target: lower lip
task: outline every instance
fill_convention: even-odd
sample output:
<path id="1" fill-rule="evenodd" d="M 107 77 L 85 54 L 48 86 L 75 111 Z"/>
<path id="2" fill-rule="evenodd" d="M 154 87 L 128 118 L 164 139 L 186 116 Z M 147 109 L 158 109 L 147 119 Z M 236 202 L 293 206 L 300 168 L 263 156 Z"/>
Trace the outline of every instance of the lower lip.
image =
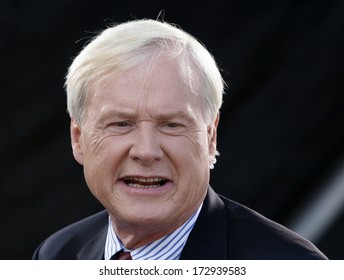
<path id="1" fill-rule="evenodd" d="M 141 196 L 143 195 L 156 196 L 160 196 L 165 193 L 170 189 L 171 189 L 173 184 L 171 181 L 167 181 L 164 185 L 158 187 L 144 188 L 139 188 L 128 185 L 122 180 L 119 180 L 117 186 L 125 192 L 131 195 L 135 195 L 136 194 Z"/>

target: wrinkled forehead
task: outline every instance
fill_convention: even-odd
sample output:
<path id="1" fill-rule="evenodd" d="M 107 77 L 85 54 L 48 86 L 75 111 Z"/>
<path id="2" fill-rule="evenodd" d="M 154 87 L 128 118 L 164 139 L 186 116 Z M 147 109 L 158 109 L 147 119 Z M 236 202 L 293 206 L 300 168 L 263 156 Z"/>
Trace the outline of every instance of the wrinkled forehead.
<path id="1" fill-rule="evenodd" d="M 163 55 L 157 55 L 148 59 L 144 62 L 124 71 L 116 71 L 99 80 L 95 81 L 90 85 L 85 104 L 85 111 L 89 106 L 93 107 L 98 105 L 94 103 L 104 102 L 103 106 L 118 106 L 125 101 L 137 104 L 139 99 L 141 104 L 154 104 L 154 106 L 164 106 L 168 108 L 169 102 L 179 102 L 180 107 L 187 104 L 195 109 L 202 115 L 202 103 L 199 92 L 200 86 L 197 77 L 193 77 L 195 71 L 193 71 L 174 57 Z M 112 99 L 118 99 L 117 103 L 111 103 Z"/>

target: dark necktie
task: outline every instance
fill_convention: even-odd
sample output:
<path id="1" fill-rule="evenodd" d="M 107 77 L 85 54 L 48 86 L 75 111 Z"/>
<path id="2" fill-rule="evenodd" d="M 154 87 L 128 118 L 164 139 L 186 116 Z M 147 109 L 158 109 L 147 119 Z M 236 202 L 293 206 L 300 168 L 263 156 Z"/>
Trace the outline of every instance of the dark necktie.
<path id="1" fill-rule="evenodd" d="M 113 260 L 132 260 L 132 258 L 129 252 L 126 252 L 122 250 L 118 252 L 112 257 L 110 258 Z"/>

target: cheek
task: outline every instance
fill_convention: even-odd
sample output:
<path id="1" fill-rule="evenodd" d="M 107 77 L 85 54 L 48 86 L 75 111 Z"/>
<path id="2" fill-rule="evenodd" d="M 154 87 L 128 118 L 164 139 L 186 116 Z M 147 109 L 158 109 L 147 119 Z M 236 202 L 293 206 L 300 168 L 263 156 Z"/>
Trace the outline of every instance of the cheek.
<path id="1" fill-rule="evenodd" d="M 209 152 L 207 139 L 204 133 L 198 133 L 195 135 L 191 135 L 179 136 L 174 139 L 170 139 L 171 141 L 165 143 L 165 153 L 172 163 L 176 169 L 178 176 L 183 176 L 183 178 L 187 177 L 190 180 L 196 176 L 207 171 L 209 164 Z"/>
<path id="2" fill-rule="evenodd" d="M 209 153 L 208 143 L 207 138 L 205 133 L 200 132 L 195 135 L 190 136 L 186 136 L 187 140 L 186 140 L 188 144 L 184 146 L 189 148 L 188 149 L 184 149 L 186 153 L 187 154 L 188 154 L 190 158 L 196 161 L 199 161 L 200 166 L 202 162 L 207 160 Z"/>
<path id="3" fill-rule="evenodd" d="M 84 146 L 84 150 L 87 151 L 86 155 L 86 160 L 88 160 L 91 165 L 101 164 L 102 163 L 114 161 L 122 154 L 127 150 L 126 146 L 127 142 L 122 140 L 117 137 L 109 135 L 104 135 L 100 133 L 92 133 L 89 137 L 85 137 Z"/>
<path id="4" fill-rule="evenodd" d="M 124 158 L 126 153 L 127 148 L 120 145 L 119 141 L 110 137 L 105 137 L 101 138 L 90 138 L 88 142 L 85 146 L 87 145 L 87 149 L 85 149 L 84 158 L 84 168 L 85 178 L 88 184 L 91 189 L 96 189 L 100 190 L 100 188 L 109 189 L 113 184 L 114 178 L 115 178 L 120 165 Z"/>

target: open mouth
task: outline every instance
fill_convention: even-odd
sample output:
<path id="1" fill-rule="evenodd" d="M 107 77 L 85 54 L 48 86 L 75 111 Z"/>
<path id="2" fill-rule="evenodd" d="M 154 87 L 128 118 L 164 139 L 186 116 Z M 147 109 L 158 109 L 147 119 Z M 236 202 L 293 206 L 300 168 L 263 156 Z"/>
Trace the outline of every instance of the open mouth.
<path id="1" fill-rule="evenodd" d="M 164 185 L 167 181 L 166 179 L 157 177 L 153 178 L 132 177 L 126 177 L 122 179 L 125 183 L 127 185 L 134 188 L 158 188 Z"/>

